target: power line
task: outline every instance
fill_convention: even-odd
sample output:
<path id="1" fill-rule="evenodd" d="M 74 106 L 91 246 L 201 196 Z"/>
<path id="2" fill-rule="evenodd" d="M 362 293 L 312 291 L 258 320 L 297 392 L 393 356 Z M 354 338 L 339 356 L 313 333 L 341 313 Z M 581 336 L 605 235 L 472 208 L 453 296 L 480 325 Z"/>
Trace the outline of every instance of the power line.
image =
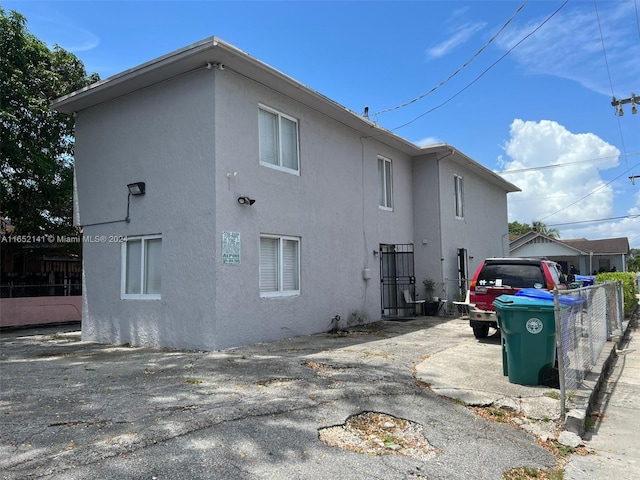
<path id="1" fill-rule="evenodd" d="M 627 215 L 623 216 L 610 217 L 599 219 L 580 221 L 569 222 L 553 224 L 547 224 L 546 227 L 553 227 L 566 225 L 570 225 L 588 223 L 592 223 L 604 221 L 615 220 L 620 219 L 631 218 L 635 219 L 640 217 L 640 215 Z"/>
<path id="2" fill-rule="evenodd" d="M 634 0 L 635 11 L 636 17 L 636 22 L 638 30 L 638 35 L 640 39 L 640 17 L 638 13 L 638 9 L 637 0 Z"/>
<path id="3" fill-rule="evenodd" d="M 609 185 L 624 175 L 629 174 L 633 168 L 637 168 L 638 164 L 635 165 L 629 169 L 628 158 L 629 154 L 627 154 L 620 122 L 620 118 L 618 115 L 618 126 L 620 131 L 623 153 L 623 154 L 628 169 L 608 182 L 600 186 L 591 192 L 566 206 L 540 219 L 540 221 L 553 216 L 564 211 L 570 207 L 595 194 L 600 190 Z M 603 52 L 608 75 L 613 97 L 615 103 L 615 98 L 606 52 L 599 14 L 597 6 L 597 0 L 594 0 L 594 4 L 601 38 Z M 633 183 L 634 176 L 632 175 L 629 177 Z M 563 224 L 555 224 L 559 226 Z M 618 217 L 621 218 L 628 218 L 626 217 Z"/>
<path id="4" fill-rule="evenodd" d="M 495 34 L 471 57 L 460 67 L 444 80 L 427 92 L 418 96 L 407 102 L 400 105 L 382 110 L 373 114 L 374 117 L 378 115 L 406 107 L 426 97 L 447 83 L 465 68 L 483 52 L 506 28 L 520 12 L 529 0 L 525 0 L 525 2 L 521 4 L 515 12 Z"/>
<path id="5" fill-rule="evenodd" d="M 547 195 L 543 196 L 535 195 L 536 201 L 547 200 L 565 200 L 578 197 L 581 194 L 561 194 L 557 195 Z M 521 199 L 517 198 L 517 196 L 511 197 L 510 195 L 509 200 L 509 204 L 525 202 L 532 202 L 531 198 L 526 197 Z M 515 192 L 514 195 L 518 195 Z M 602 192 L 603 194 L 606 192 Z"/>
<path id="6" fill-rule="evenodd" d="M 625 157 L 636 155 L 640 155 L 640 151 L 630 152 L 632 153 L 613 155 L 608 156 L 563 163 L 561 164 L 556 164 L 534 167 L 512 170 L 507 170 L 500 172 L 496 172 L 500 175 L 505 175 L 510 174 L 521 173 L 531 171 L 535 171 L 568 166 L 578 164 L 610 159 L 614 158 Z"/>
<path id="7" fill-rule="evenodd" d="M 390 131 L 398 130 L 407 126 L 428 114 L 440 108 L 448 103 L 474 84 L 496 65 L 512 52 L 516 48 L 527 39 L 534 34 L 556 15 L 561 10 L 567 5 L 569 0 L 565 0 L 563 4 L 539 25 L 529 33 L 521 39 L 504 54 L 493 63 L 471 82 L 448 99 L 424 113 L 407 122 L 406 123 L 392 129 Z"/>
<path id="8" fill-rule="evenodd" d="M 594 0 L 594 5 L 600 34 L 603 53 L 605 64 L 610 85 L 613 99 L 612 106 L 616 102 L 616 98 L 607 57 L 603 33 L 598 9 L 597 4 L 597 0 Z M 620 120 L 620 115 L 618 115 L 617 121 L 620 134 L 621 142 L 622 146 L 622 150 L 626 153 L 626 149 L 622 127 Z M 622 105 L 619 105 L 620 110 Z M 627 169 L 628 167 L 628 160 L 627 162 Z"/>
<path id="9" fill-rule="evenodd" d="M 578 200 L 564 207 L 563 208 L 540 219 L 540 221 L 562 212 L 568 208 L 585 199 L 594 194 L 603 188 L 609 185 L 624 175 L 629 173 L 631 169 L 628 169 L 613 179 L 597 188 L 588 194 L 582 197 Z M 640 164 L 636 164 L 631 168 L 635 168 Z"/>
<path id="10" fill-rule="evenodd" d="M 608 77 L 613 98 L 614 97 L 615 99 L 615 95 L 608 62 L 602 30 L 599 13 L 597 6 L 597 0 L 594 0 L 594 4 L 599 30 L 604 58 Z"/>

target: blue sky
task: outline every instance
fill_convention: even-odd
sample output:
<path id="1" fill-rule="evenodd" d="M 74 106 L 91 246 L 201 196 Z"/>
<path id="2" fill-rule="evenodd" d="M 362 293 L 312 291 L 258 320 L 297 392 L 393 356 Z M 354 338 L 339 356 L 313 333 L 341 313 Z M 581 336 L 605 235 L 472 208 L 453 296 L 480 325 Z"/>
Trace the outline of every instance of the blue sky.
<path id="1" fill-rule="evenodd" d="M 640 248 L 640 176 L 633 185 L 628 176 L 640 175 L 640 113 L 633 115 L 627 103 L 623 116 L 616 115 L 611 104 L 612 96 L 629 99 L 634 91 L 640 98 L 640 0 L 418 1 L 409 2 L 371 1 L 234 1 L 2 1 L 4 10 L 16 10 L 27 18 L 27 29 L 50 46 L 57 44 L 81 58 L 88 72 L 97 72 L 103 79 L 210 36 L 215 35 L 356 112 L 368 106 L 371 119 L 416 144 L 447 142 L 524 190 L 509 196 L 509 220 L 527 223 L 538 219 L 559 230 L 561 239 L 628 237 L 632 248 Z"/>

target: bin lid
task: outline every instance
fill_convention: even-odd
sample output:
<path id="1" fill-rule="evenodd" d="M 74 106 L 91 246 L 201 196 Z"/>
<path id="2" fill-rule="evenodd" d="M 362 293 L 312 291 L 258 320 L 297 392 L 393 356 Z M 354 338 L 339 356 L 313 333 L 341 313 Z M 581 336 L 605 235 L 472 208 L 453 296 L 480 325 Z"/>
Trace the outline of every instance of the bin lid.
<path id="1" fill-rule="evenodd" d="M 595 278 L 594 276 L 580 275 L 574 275 L 576 281 L 581 282 L 584 284 L 590 285 L 594 285 L 595 283 Z"/>
<path id="2" fill-rule="evenodd" d="M 538 289 L 532 288 L 524 288 L 516 292 L 515 296 L 522 297 L 534 298 L 542 300 L 549 301 L 553 303 L 554 297 L 552 292 L 545 290 Z M 566 295 L 559 295 L 559 301 L 562 306 L 571 306 L 583 303 L 584 299 L 581 297 L 577 297 Z"/>
<path id="3" fill-rule="evenodd" d="M 543 310 L 554 310 L 553 296 L 551 300 L 526 296 L 506 295 L 501 295 L 494 300 L 493 305 L 498 309 L 503 309 L 507 310 L 509 309 L 524 310 L 528 309 Z"/>

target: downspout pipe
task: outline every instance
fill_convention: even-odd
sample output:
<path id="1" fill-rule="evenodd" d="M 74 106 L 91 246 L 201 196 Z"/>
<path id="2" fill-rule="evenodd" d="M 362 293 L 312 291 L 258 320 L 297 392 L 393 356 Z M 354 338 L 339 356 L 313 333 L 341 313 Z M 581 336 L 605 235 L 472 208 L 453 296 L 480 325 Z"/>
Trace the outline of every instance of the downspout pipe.
<path id="1" fill-rule="evenodd" d="M 439 239 L 440 265 L 440 276 L 443 287 L 444 287 L 445 276 L 444 275 L 444 265 L 445 259 L 443 256 L 443 243 L 444 243 L 442 231 L 442 213 L 441 209 L 440 166 L 440 162 L 448 158 L 454 154 L 454 149 L 452 148 L 450 152 L 437 159 L 437 167 L 436 172 L 438 180 L 437 182 L 438 196 L 437 194 L 438 202 L 438 221 Z"/>

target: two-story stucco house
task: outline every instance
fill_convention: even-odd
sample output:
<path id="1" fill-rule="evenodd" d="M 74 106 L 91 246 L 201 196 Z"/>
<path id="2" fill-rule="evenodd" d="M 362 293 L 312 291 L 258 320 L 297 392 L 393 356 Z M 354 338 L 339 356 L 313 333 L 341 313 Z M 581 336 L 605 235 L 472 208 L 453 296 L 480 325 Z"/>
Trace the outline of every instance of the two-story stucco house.
<path id="1" fill-rule="evenodd" d="M 508 255 L 507 193 L 519 189 L 447 144 L 420 147 L 384 129 L 217 38 L 209 38 L 58 99 L 52 108 L 76 117 L 76 222 L 84 228 L 84 287 L 82 336 L 84 340 L 189 349 L 213 350 L 328 330 L 335 314 L 344 320 L 376 321 L 385 316 L 409 314 L 403 291 L 422 295 L 422 278 L 430 277 L 440 286 L 435 295 L 447 298 L 485 256 Z"/>

